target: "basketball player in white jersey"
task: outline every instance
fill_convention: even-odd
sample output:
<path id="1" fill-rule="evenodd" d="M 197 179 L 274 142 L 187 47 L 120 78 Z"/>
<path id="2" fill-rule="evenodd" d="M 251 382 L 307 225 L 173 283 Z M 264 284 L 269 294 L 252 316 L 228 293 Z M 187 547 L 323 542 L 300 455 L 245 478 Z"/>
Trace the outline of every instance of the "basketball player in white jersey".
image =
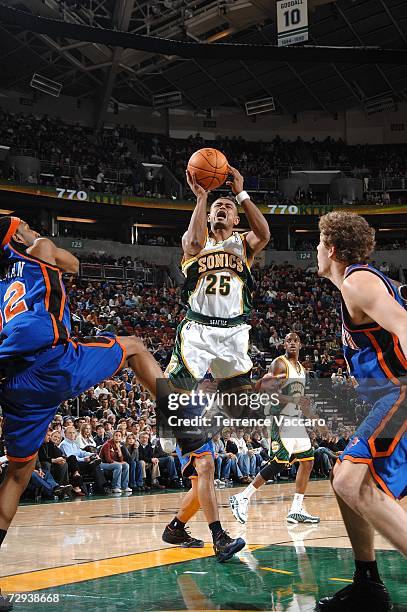
<path id="1" fill-rule="evenodd" d="M 182 296 L 188 307 L 186 316 L 178 328 L 175 347 L 166 373 L 177 386 L 201 380 L 209 369 L 216 380 L 233 379 L 233 388 L 249 382 L 252 363 L 248 355 L 249 327 L 247 320 L 250 313 L 253 282 L 250 269 L 255 255 L 265 247 L 270 237 L 268 224 L 261 212 L 243 189 L 243 177 L 236 169 L 229 167 L 234 180 L 227 183 L 235 194 L 235 199 L 220 196 L 211 206 L 207 215 L 207 192 L 197 184 L 193 176 L 188 176 L 189 185 L 197 197 L 197 203 L 188 228 L 182 239 L 183 249 L 182 271 L 186 279 Z M 242 206 L 251 230 L 242 234 L 235 231 L 240 221 L 236 204 Z"/>
<path id="2" fill-rule="evenodd" d="M 235 518 L 242 523 L 247 523 L 249 505 L 251 496 L 266 482 L 280 472 L 282 468 L 295 462 L 299 462 L 299 467 L 296 478 L 296 492 L 286 520 L 290 524 L 305 523 L 318 523 L 320 519 L 308 513 L 304 508 L 303 503 L 304 497 L 314 462 L 314 451 L 309 437 L 304 425 L 277 425 L 274 420 L 271 432 L 271 448 L 273 455 L 270 461 L 257 475 L 253 482 L 242 492 L 230 497 L 230 507 Z M 304 397 L 306 380 L 305 370 L 299 361 L 299 355 L 301 344 L 298 334 L 291 332 L 286 337 L 284 343 L 286 353 L 276 358 L 270 366 L 269 374 L 265 375 L 259 385 L 262 391 L 272 388 L 278 390 L 280 403 L 278 408 L 279 416 L 291 419 L 303 416 L 303 411 L 308 417 L 310 404 L 309 399 Z"/>
<path id="3" fill-rule="evenodd" d="M 251 293 L 253 284 L 250 268 L 255 255 L 265 247 L 270 237 L 268 222 L 243 188 L 243 176 L 234 168 L 229 166 L 228 170 L 233 179 L 227 183 L 235 195 L 235 199 L 220 196 L 211 206 L 209 216 L 207 212 L 208 193 L 197 183 L 194 175 L 187 173 L 188 184 L 198 199 L 187 231 L 182 238 L 183 251 L 182 270 L 186 278 L 182 297 L 188 305 L 187 315 L 177 329 L 175 346 L 166 374 L 176 388 L 192 388 L 210 372 L 222 391 L 251 389 L 250 376 L 252 365 L 248 352 L 250 326 L 246 322 L 251 310 Z M 188 541 L 185 537 L 185 523 L 202 507 L 213 538 L 215 553 L 219 561 L 225 561 L 242 548 L 246 542 L 240 538 L 233 540 L 221 529 L 214 485 L 214 465 L 212 441 L 205 438 L 198 440 L 178 439 L 177 451 L 181 463 L 183 476 L 191 478 L 192 488 L 184 498 L 179 512 L 163 532 L 163 541 L 193 547 L 204 544 L 198 540 Z M 237 205 L 241 205 L 251 230 L 243 234 L 234 231 L 240 222 Z"/>

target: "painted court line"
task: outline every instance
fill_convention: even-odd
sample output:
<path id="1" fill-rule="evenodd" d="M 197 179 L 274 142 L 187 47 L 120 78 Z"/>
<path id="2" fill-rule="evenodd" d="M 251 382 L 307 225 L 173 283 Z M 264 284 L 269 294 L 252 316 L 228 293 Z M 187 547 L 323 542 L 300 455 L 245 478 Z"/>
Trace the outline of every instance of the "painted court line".
<path id="1" fill-rule="evenodd" d="M 293 575 L 293 572 L 274 568 L 264 567 L 260 567 L 261 570 L 268 571 L 276 573 L 284 574 L 289 575 Z"/>
<path id="2" fill-rule="evenodd" d="M 146 569 L 213 556 L 213 549 L 211 545 L 205 545 L 204 549 L 189 549 L 177 548 L 151 552 L 139 553 L 73 565 L 34 571 L 0 578 L 1 589 L 6 592 L 26 592 L 44 589 L 96 579 L 139 570 Z"/>
<path id="3" fill-rule="evenodd" d="M 95 561 L 47 569 L 0 577 L 0 585 L 2 590 L 9 593 L 22 592 L 28 592 L 66 585 L 146 569 L 206 558 L 214 556 L 213 547 L 206 543 L 203 549 L 185 549 L 180 547 L 149 552 L 139 553 Z M 256 550 L 261 546 L 249 546 L 249 550 Z"/>

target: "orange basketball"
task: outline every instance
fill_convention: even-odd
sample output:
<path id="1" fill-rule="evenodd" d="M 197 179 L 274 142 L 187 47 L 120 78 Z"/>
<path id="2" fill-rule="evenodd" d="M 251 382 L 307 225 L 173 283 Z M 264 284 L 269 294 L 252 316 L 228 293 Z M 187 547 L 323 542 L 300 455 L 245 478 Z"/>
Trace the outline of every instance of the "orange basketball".
<path id="1" fill-rule="evenodd" d="M 223 184 L 227 178 L 228 172 L 227 168 L 228 162 L 224 154 L 218 150 L 213 148 L 203 148 L 194 153 L 189 160 L 187 168 L 189 172 L 195 174 L 197 182 L 206 190 L 211 190 L 215 189 Z"/>

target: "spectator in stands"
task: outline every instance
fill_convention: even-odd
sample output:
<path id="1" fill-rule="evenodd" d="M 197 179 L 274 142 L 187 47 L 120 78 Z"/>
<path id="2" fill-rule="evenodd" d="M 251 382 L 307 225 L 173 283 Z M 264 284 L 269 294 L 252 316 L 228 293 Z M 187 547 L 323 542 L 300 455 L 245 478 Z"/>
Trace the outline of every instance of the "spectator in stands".
<path id="1" fill-rule="evenodd" d="M 251 457 L 253 463 L 253 455 L 254 457 L 254 472 L 250 475 L 253 477 L 260 471 L 260 467 L 263 461 L 261 454 L 261 445 L 254 448 L 252 442 L 251 434 L 247 431 L 243 434 L 243 438 L 246 444 L 248 451 L 249 456 Z"/>
<path id="2" fill-rule="evenodd" d="M 90 420 L 91 432 L 92 437 L 94 437 L 96 434 L 96 430 L 98 423 L 99 425 L 99 420 L 96 416 L 92 416 Z"/>
<path id="3" fill-rule="evenodd" d="M 386 275 L 389 275 L 390 271 L 390 267 L 388 263 L 384 261 L 379 267 L 380 272 L 381 272 Z"/>
<path id="4" fill-rule="evenodd" d="M 63 459 L 67 463 L 68 467 L 69 482 L 73 487 L 73 492 L 75 496 L 84 496 L 83 487 L 83 480 L 79 470 L 77 460 L 75 456 L 65 457 L 60 447 L 62 440 L 60 432 L 56 430 L 51 432 L 50 441 L 49 456 L 59 459 Z"/>
<path id="5" fill-rule="evenodd" d="M 76 442 L 80 449 L 88 451 L 91 453 L 97 453 L 97 445 L 92 435 L 91 424 L 86 423 L 81 426 L 79 435 L 77 437 Z"/>
<path id="6" fill-rule="evenodd" d="M 243 476 L 247 478 L 251 482 L 252 478 L 256 475 L 256 459 L 254 453 L 252 449 L 248 449 L 246 442 L 244 438 L 244 428 L 238 428 L 236 432 L 236 436 L 231 438 L 237 447 L 238 451 L 237 458 L 238 456 L 238 464 Z"/>
<path id="7" fill-rule="evenodd" d="M 337 448 L 339 452 L 340 452 L 344 451 L 349 442 L 350 437 L 350 433 L 349 430 L 345 429 L 342 431 L 342 435 L 338 438 L 337 444 Z"/>
<path id="8" fill-rule="evenodd" d="M 139 435 L 139 459 L 142 463 L 143 475 L 144 481 L 153 488 L 160 489 L 166 488 L 157 481 L 160 475 L 159 461 L 158 457 L 154 457 L 154 450 L 149 440 L 149 434 L 142 431 Z"/>
<path id="9" fill-rule="evenodd" d="M 299 190 L 294 198 L 287 198 L 275 190 L 274 180 L 287 175 L 287 170 L 294 165 L 299 169 L 303 166 L 303 158 L 314 168 L 340 170 L 348 176 L 363 177 L 368 188 L 370 180 L 407 176 L 406 157 L 406 144 L 370 145 L 348 145 L 340 139 L 336 141 L 331 138 L 320 141 L 285 141 L 277 136 L 269 142 L 218 137 L 214 140 L 205 140 L 201 136 L 184 139 L 173 139 L 164 134 L 135 133 L 135 127 L 124 129 L 121 125 L 115 131 L 106 126 L 97 132 L 91 127 L 68 124 L 56 117 L 39 117 L 0 110 L 0 141 L 13 149 L 13 153 L 34 156 L 41 160 L 41 172 L 38 177 L 30 174 L 30 182 L 90 191 L 131 194 L 147 197 L 164 195 L 171 198 L 171 191 L 167 192 L 162 173 L 141 170 L 141 162 L 162 163 L 169 167 L 175 178 L 182 181 L 188 159 L 195 150 L 209 145 L 225 151 L 231 164 L 240 168 L 245 177 L 247 189 L 257 189 L 260 185 L 271 190 L 263 195 L 268 205 L 318 204 L 317 195 L 310 190 Z M 387 190 L 383 189 L 381 194 L 368 196 L 379 204 L 387 204 L 391 201 Z M 162 236 L 146 235 L 140 232 L 139 240 L 162 240 Z M 9 172 L 8 181 L 21 179 L 17 170 L 13 167 Z M 127 140 L 130 131 L 134 140 L 131 152 Z M 185 198 L 192 198 L 192 194 L 187 191 Z"/>
<path id="10" fill-rule="evenodd" d="M 132 433 L 128 433 L 124 438 L 125 442 L 122 448 L 124 457 L 129 466 L 129 486 L 132 490 L 141 491 L 146 491 L 143 480 L 143 473 L 141 463 L 139 460 L 138 448 L 139 444 L 135 437 Z"/>
<path id="11" fill-rule="evenodd" d="M 260 432 L 254 430 L 250 435 L 250 439 L 251 445 L 255 453 L 261 457 L 260 466 L 263 461 L 268 461 L 270 458 L 267 447 L 262 440 Z"/>
<path id="12" fill-rule="evenodd" d="M 231 460 L 230 467 L 230 474 L 232 478 L 238 481 L 243 484 L 249 483 L 252 481 L 248 475 L 243 475 L 239 465 L 238 458 L 238 446 L 232 436 L 232 431 L 226 428 L 225 428 L 222 433 L 226 451 L 226 456 Z"/>
<path id="13" fill-rule="evenodd" d="M 96 491 L 103 495 L 106 491 L 107 483 L 100 466 L 101 461 L 99 456 L 95 453 L 81 450 L 76 443 L 77 431 L 74 426 L 65 428 L 65 438 L 59 446 L 67 460 L 69 466 L 73 466 L 71 470 L 74 474 L 79 471 L 81 476 L 91 476 L 95 481 L 96 487 Z"/>
<path id="14" fill-rule="evenodd" d="M 96 396 L 94 392 L 94 388 L 90 388 L 84 395 L 83 401 L 81 402 L 80 413 L 81 416 L 92 415 L 96 410 L 99 406 L 98 398 Z"/>
<path id="15" fill-rule="evenodd" d="M 277 349 L 282 345 L 282 341 L 280 337 L 278 336 L 278 332 L 274 329 L 270 336 L 269 341 L 270 348 L 274 348 Z"/>
<path id="16" fill-rule="evenodd" d="M 99 171 L 96 177 L 96 191 L 101 192 L 105 191 L 104 190 L 105 183 L 104 182 L 104 173 L 101 171 Z"/>
<path id="17" fill-rule="evenodd" d="M 61 439 L 64 438 L 65 434 L 65 431 L 60 422 L 53 422 L 52 421 L 51 426 L 52 431 L 58 431 L 61 437 Z M 71 419 L 72 423 L 73 425 L 73 421 Z"/>
<path id="18" fill-rule="evenodd" d="M 96 428 L 96 434 L 93 438 L 96 445 L 99 450 L 102 445 L 109 439 L 105 433 L 105 429 L 103 424 L 99 423 Z"/>
<path id="19" fill-rule="evenodd" d="M 66 460 L 56 444 L 60 444 L 61 440 L 59 432 L 57 431 L 48 430 L 43 443 L 38 452 L 38 457 L 41 469 L 45 472 L 49 471 L 54 479 L 59 485 L 66 486 L 70 485 L 69 480 L 68 465 Z"/>
<path id="20" fill-rule="evenodd" d="M 52 476 L 49 470 L 42 469 L 38 458 L 35 467 L 26 490 L 31 493 L 37 492 L 47 498 L 52 499 L 55 497 L 62 499 L 73 490 L 70 485 L 63 486 L 58 484 Z"/>
<path id="21" fill-rule="evenodd" d="M 346 384 L 346 379 L 343 373 L 343 372 L 342 368 L 338 368 L 337 372 L 332 373 L 331 377 L 332 383 L 334 388 L 339 387 L 345 384 Z"/>
<path id="22" fill-rule="evenodd" d="M 337 460 L 338 454 L 329 448 L 332 436 L 328 433 L 318 440 L 314 436 L 314 445 L 315 443 L 314 453 L 315 469 L 316 473 L 324 477 L 328 477 L 334 464 Z"/>
<path id="23" fill-rule="evenodd" d="M 179 488 L 179 478 L 176 467 L 175 463 L 175 459 L 172 455 L 167 453 L 162 449 L 160 441 L 157 437 L 155 440 L 153 457 L 158 458 L 160 471 L 161 476 L 166 475 L 169 482 L 168 485 L 171 488 Z M 151 433 L 150 435 L 150 444 L 151 442 Z"/>
<path id="24" fill-rule="evenodd" d="M 122 448 L 122 433 L 119 431 L 114 431 L 113 438 L 104 443 L 101 449 L 100 453 L 102 461 L 101 467 L 104 472 L 112 472 L 112 487 L 113 493 L 118 494 L 123 492 L 131 494 L 132 490 L 129 486 L 129 464 L 125 461 Z"/>
<path id="25" fill-rule="evenodd" d="M 108 391 L 106 387 L 106 381 L 101 381 L 94 390 L 93 394 L 94 396 L 97 400 L 103 399 L 99 396 L 108 395 Z M 104 300 L 102 300 L 100 304 L 100 309 L 103 313 L 103 309 L 107 307 L 103 305 Z"/>
<path id="26" fill-rule="evenodd" d="M 220 433 L 217 433 L 212 436 L 212 440 L 214 447 L 215 475 L 215 485 L 220 486 L 224 486 L 226 482 L 228 482 L 230 477 L 231 463 L 231 459 L 226 452 L 225 444 L 221 438 Z"/>
<path id="27" fill-rule="evenodd" d="M 112 425 L 110 421 L 109 423 L 109 420 L 106 420 L 104 423 L 105 436 L 109 439 L 110 439 L 114 436 L 113 435 L 114 430 Z"/>

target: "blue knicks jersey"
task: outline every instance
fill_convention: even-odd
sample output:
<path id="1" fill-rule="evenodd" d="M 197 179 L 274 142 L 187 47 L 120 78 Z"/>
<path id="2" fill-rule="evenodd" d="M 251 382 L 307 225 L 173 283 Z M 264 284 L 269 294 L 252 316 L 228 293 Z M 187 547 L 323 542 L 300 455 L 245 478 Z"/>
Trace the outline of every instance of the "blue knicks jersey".
<path id="1" fill-rule="evenodd" d="M 376 393 L 382 392 L 388 386 L 400 385 L 400 377 L 405 377 L 407 372 L 406 368 L 407 362 L 397 337 L 374 322 L 356 326 L 352 321 L 342 298 L 342 336 L 345 356 L 351 375 L 355 377 L 359 385 L 358 391 L 368 400 L 374 401 Z M 369 265 L 355 264 L 348 267 L 345 274 L 345 279 L 353 273 L 360 270 L 367 271 L 379 277 L 389 293 L 402 307 L 407 309 L 407 304 L 399 294 L 396 286 L 383 273 Z"/>
<path id="2" fill-rule="evenodd" d="M 61 273 L 58 268 L 26 253 L 25 247 L 16 242 L 12 241 L 3 247 L 2 270 L 2 277 L 0 281 L 0 325 L 1 329 L 0 362 L 4 366 L 12 358 L 32 355 L 41 350 L 67 341 L 70 335 L 70 315 Z"/>

